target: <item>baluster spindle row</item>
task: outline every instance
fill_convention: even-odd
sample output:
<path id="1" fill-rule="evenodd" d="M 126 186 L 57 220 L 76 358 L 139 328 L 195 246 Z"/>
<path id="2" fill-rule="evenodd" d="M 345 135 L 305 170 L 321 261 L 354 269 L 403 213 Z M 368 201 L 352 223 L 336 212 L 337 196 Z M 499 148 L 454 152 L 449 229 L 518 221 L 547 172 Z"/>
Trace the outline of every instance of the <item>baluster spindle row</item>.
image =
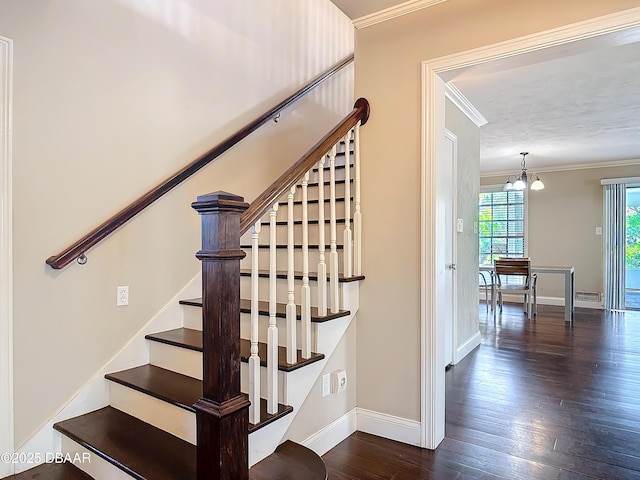
<path id="1" fill-rule="evenodd" d="M 335 163 L 338 146 L 334 146 L 329 153 L 321 158 L 317 164 L 318 176 L 318 243 L 319 257 L 317 277 L 318 287 L 318 314 L 325 317 L 329 309 L 333 314 L 339 311 L 336 192 L 336 174 Z M 345 146 L 344 192 L 345 202 L 344 255 L 344 276 L 361 275 L 362 270 L 361 233 L 359 128 L 359 123 L 343 139 Z M 270 415 L 276 413 L 278 406 L 278 330 L 276 322 L 276 287 L 277 273 L 276 269 L 277 251 L 276 222 L 278 202 L 269 210 L 269 324 L 267 335 L 267 410 Z M 249 396 L 251 403 L 249 412 L 250 422 L 254 424 L 260 422 L 260 358 L 258 354 L 258 321 L 259 237 L 262 222 L 258 221 L 251 229 L 251 354 L 249 360 Z M 295 300 L 295 271 L 294 198 L 297 186 L 293 186 L 287 194 L 287 275 L 286 340 L 287 362 L 292 364 L 297 362 L 297 308 Z M 307 172 L 301 180 L 302 200 L 301 204 L 302 218 L 302 283 L 299 300 L 301 315 L 301 349 L 303 358 L 311 358 L 311 309 L 309 277 L 309 235 L 308 184 L 311 172 Z M 329 271 L 327 273 L 325 227 L 325 164 L 327 155 L 329 159 L 329 220 L 330 230 Z M 354 143 L 354 167 L 355 201 L 353 223 L 353 231 L 351 230 L 350 143 L 352 132 Z"/>

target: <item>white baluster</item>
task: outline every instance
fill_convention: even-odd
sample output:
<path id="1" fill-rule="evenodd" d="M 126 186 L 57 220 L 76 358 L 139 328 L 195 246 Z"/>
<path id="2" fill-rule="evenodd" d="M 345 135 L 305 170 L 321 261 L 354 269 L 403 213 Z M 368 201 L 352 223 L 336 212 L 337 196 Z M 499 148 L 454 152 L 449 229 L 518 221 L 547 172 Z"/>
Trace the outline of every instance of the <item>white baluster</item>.
<path id="1" fill-rule="evenodd" d="M 293 364 L 297 362 L 296 327 L 297 317 L 294 293 L 295 285 L 294 254 L 294 198 L 296 187 L 295 184 L 290 190 L 288 197 L 288 212 L 287 228 L 288 234 L 287 251 L 288 255 L 287 264 L 288 300 L 286 308 L 286 326 L 287 330 L 286 334 L 287 340 L 286 348 L 287 360 L 288 364 Z"/>
<path id="2" fill-rule="evenodd" d="M 354 132 L 354 154 L 355 198 L 354 227 L 354 271 L 355 275 L 362 275 L 362 225 L 360 199 L 360 151 L 359 144 L 360 122 L 358 122 L 355 127 Z"/>
<path id="3" fill-rule="evenodd" d="M 320 160 L 318 166 L 318 230 L 319 252 L 319 260 L 317 272 L 318 278 L 318 314 L 321 316 L 327 316 L 327 270 L 325 260 L 325 212 L 324 189 L 324 171 L 325 155 Z"/>
<path id="4" fill-rule="evenodd" d="M 329 272 L 329 284 L 331 308 L 331 313 L 337 313 L 339 309 L 338 271 L 337 235 L 336 230 L 336 202 L 335 179 L 335 166 L 336 146 L 334 145 L 331 151 L 330 158 L 330 228 L 331 232 L 330 243 Z"/>
<path id="5" fill-rule="evenodd" d="M 306 359 L 311 357 L 311 306 L 309 280 L 309 257 L 308 206 L 308 194 L 307 190 L 309 178 L 309 171 L 304 176 L 302 183 L 302 242 L 303 264 L 303 283 L 301 289 L 301 339 L 302 343 L 301 347 L 302 353 L 302 357 Z"/>
<path id="6" fill-rule="evenodd" d="M 277 306 L 276 295 L 276 282 L 277 278 L 276 267 L 276 217 L 279 204 L 275 203 L 270 210 L 270 246 L 269 269 L 269 326 L 267 334 L 267 373 L 268 377 L 267 382 L 267 413 L 272 414 L 277 413 L 278 407 L 278 331 L 276 323 L 276 310 Z"/>
<path id="7" fill-rule="evenodd" d="M 344 170 L 345 174 L 345 185 L 344 189 L 345 203 L 345 225 L 343 241 L 343 272 L 346 277 L 351 277 L 353 261 L 352 256 L 352 233 L 350 225 L 351 207 L 350 171 L 350 131 L 344 136 L 345 148 L 345 153 L 344 160 L 345 166 Z"/>
<path id="8" fill-rule="evenodd" d="M 256 424 L 260 422 L 260 359 L 258 353 L 258 321 L 259 314 L 258 295 L 259 272 L 258 269 L 259 235 L 262 228 L 259 220 L 251 229 L 252 248 L 251 253 L 251 318 L 249 372 L 249 399 L 251 403 L 249 410 L 249 423 Z"/>

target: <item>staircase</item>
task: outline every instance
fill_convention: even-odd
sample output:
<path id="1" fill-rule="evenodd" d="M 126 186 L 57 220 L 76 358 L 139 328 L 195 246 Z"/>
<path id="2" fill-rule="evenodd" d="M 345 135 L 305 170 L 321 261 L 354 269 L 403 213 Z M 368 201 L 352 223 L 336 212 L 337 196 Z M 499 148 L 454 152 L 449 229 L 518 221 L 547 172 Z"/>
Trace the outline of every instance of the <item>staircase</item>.
<path id="1" fill-rule="evenodd" d="M 349 125 L 344 136 L 331 132 L 313 148 L 328 153 L 305 156 L 277 182 L 289 174 L 285 197 L 273 191 L 258 198 L 248 210 L 241 198 L 221 192 L 197 198 L 194 207 L 203 217 L 203 249 L 197 254 L 203 262 L 203 297 L 180 300 L 183 311 L 182 327 L 146 335 L 150 363 L 105 375 L 109 383 L 109 406 L 54 424 L 61 437 L 61 452 L 73 465 L 47 464 L 14 477 L 27 478 L 83 478 L 84 473 L 96 479 L 172 479 L 247 478 L 241 469 L 251 466 L 248 479 L 327 479 L 323 460 L 312 451 L 285 438 L 286 432 L 358 309 L 358 283 L 365 278 L 361 274 L 359 229 L 360 225 L 358 130 L 366 115 Z M 219 234 L 235 229 L 246 258 Z M 239 464 L 222 473 L 213 473 L 207 469 L 230 463 Z M 209 459 L 200 451 L 206 442 L 207 450 L 221 453 Z M 243 222 L 251 227 L 240 237 L 237 231 Z M 260 213 L 251 209 L 262 200 L 265 205 Z M 337 138 L 341 138 L 330 150 L 325 147 Z M 207 232 L 213 224 L 220 229 Z M 278 196 L 272 204 L 267 197 Z"/>

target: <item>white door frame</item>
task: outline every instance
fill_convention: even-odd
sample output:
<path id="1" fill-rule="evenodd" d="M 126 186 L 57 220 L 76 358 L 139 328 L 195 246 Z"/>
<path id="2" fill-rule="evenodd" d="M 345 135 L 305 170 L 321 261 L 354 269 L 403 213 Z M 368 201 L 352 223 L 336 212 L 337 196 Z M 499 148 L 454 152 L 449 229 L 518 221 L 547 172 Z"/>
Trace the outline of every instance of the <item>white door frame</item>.
<path id="1" fill-rule="evenodd" d="M 437 196 L 436 163 L 438 144 L 444 137 L 444 111 L 445 85 L 441 75 L 454 70 L 497 60 L 506 59 L 556 46 L 617 32 L 640 25 L 640 7 L 627 10 L 496 44 L 422 62 L 422 118 L 421 153 L 421 374 L 421 447 L 435 449 L 444 437 L 445 407 L 445 381 L 443 369 L 439 368 L 442 363 L 444 335 L 443 319 L 435 317 L 436 288 L 434 271 L 440 248 L 435 241 L 435 201 Z M 578 49 L 582 44 L 575 43 Z M 584 45 L 585 49 L 594 48 Z"/>
<path id="2" fill-rule="evenodd" d="M 13 275 L 12 252 L 12 152 L 11 147 L 12 123 L 12 57 L 13 47 L 12 40 L 0 36 L 0 425 L 5 425 L 9 428 L 0 429 L 0 453 L 14 452 L 13 382 Z M 13 464 L 0 461 L 0 478 L 13 473 Z"/>

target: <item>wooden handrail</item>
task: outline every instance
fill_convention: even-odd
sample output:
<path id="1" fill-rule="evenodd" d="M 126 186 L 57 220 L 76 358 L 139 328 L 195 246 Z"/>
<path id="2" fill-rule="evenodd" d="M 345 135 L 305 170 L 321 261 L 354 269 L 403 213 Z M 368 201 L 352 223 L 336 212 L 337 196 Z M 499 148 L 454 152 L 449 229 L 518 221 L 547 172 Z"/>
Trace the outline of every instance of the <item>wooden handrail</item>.
<path id="1" fill-rule="evenodd" d="M 308 93 L 322 82 L 353 61 L 354 57 L 352 54 L 334 65 L 326 71 L 314 78 L 299 90 L 253 121 L 242 128 L 201 156 L 174 174 L 167 178 L 87 234 L 59 253 L 48 258 L 45 262 L 55 269 L 61 269 L 79 257 L 83 256 L 85 252 L 112 233 L 144 209 L 228 150 L 257 129 L 275 117 L 283 110 Z"/>
<path id="2" fill-rule="evenodd" d="M 343 120 L 320 140 L 251 203 L 250 207 L 241 214 L 240 232 L 243 234 L 268 211 L 271 206 L 297 183 L 322 157 L 352 128 L 360 121 L 363 126 L 368 120 L 370 109 L 368 101 L 362 97 L 355 102 L 354 109 Z"/>

